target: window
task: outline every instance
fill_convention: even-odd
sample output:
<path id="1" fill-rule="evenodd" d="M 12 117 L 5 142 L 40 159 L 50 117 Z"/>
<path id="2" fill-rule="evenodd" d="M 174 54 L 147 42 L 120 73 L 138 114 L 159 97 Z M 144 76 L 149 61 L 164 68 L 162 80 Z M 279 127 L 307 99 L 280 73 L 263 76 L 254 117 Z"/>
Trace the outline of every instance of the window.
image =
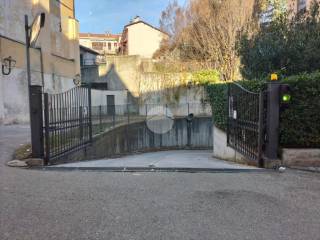
<path id="1" fill-rule="evenodd" d="M 260 23 L 264 25 L 265 24 L 269 24 L 272 20 L 274 12 L 274 7 L 271 5 L 270 4 L 266 11 L 263 12 L 260 17 Z"/>
<path id="2" fill-rule="evenodd" d="M 111 43 L 109 41 L 108 46 L 108 50 L 111 50 Z"/>
<path id="3" fill-rule="evenodd" d="M 83 54 L 80 54 L 80 65 L 83 66 L 84 65 L 84 61 Z"/>
<path id="4" fill-rule="evenodd" d="M 92 42 L 92 48 L 95 50 L 103 50 L 103 42 Z"/>

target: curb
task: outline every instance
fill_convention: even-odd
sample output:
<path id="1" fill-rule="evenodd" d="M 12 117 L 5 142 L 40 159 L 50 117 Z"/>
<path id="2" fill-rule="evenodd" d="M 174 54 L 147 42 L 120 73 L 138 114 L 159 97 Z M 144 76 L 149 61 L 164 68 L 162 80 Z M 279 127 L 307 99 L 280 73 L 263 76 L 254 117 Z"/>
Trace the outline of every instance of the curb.
<path id="1" fill-rule="evenodd" d="M 64 172 L 75 171 L 108 172 L 129 172 L 127 173 L 134 172 L 155 172 L 159 173 L 163 172 L 182 173 L 259 173 L 274 172 L 274 170 L 266 169 L 221 169 L 199 168 L 158 168 L 136 167 L 127 167 L 129 168 L 121 167 L 35 167 L 31 169 L 49 171 L 59 171 Z"/>

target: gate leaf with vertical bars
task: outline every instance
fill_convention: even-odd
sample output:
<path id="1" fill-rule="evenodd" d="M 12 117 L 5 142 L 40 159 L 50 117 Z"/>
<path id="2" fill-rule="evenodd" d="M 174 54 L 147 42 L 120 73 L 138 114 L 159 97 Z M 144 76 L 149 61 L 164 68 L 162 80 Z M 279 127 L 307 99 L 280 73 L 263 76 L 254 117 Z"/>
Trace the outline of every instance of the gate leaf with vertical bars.
<path id="1" fill-rule="evenodd" d="M 256 93 L 252 92 L 244 88 L 240 85 L 236 83 L 230 83 L 228 89 L 228 109 L 227 140 L 228 146 L 230 146 L 250 160 L 254 161 L 261 167 L 263 167 L 262 153 L 264 125 L 264 92 Z"/>
<path id="2" fill-rule="evenodd" d="M 91 108 L 91 92 L 90 88 L 80 87 L 76 87 L 66 92 L 58 94 L 51 94 L 45 93 L 44 96 L 45 142 L 45 159 L 47 164 L 51 160 L 62 157 L 71 152 L 79 150 L 87 146 L 92 140 Z"/>

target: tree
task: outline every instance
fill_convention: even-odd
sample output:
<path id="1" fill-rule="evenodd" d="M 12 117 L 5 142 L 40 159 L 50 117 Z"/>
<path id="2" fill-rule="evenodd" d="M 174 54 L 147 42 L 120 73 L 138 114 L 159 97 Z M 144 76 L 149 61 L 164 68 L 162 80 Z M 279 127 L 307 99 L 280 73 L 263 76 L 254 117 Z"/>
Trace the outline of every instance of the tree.
<path id="1" fill-rule="evenodd" d="M 210 68 L 214 65 L 220 73 L 224 80 L 232 80 L 238 78 L 237 74 L 240 62 L 237 55 L 236 46 L 237 40 L 241 32 L 245 31 L 248 32 L 256 30 L 258 17 L 256 13 L 257 4 L 257 0 L 227 0 L 223 1 L 217 0 L 190 0 L 186 8 L 179 7 L 175 2 L 170 4 L 164 12 L 160 21 L 161 25 L 166 27 L 172 35 L 166 48 L 172 51 L 179 51 L 179 55 L 182 60 L 195 60 L 203 63 L 203 68 Z"/>
<path id="2" fill-rule="evenodd" d="M 278 72 L 284 75 L 292 75 L 304 72 L 311 72 L 320 69 L 320 37 L 319 4 L 315 1 L 310 10 L 304 13 L 296 15 L 291 19 L 288 17 L 290 13 L 281 14 L 268 25 L 262 28 L 256 34 L 249 36 L 249 34 L 244 33 L 241 38 L 239 46 L 239 54 L 241 58 L 241 72 L 243 76 L 249 79 L 262 77 L 273 72 Z"/>
<path id="3" fill-rule="evenodd" d="M 179 6 L 177 0 L 173 0 L 175 1 L 170 2 L 166 9 L 162 12 L 160 20 L 160 29 L 164 32 L 166 32 L 169 36 L 170 37 L 162 40 L 160 51 L 156 52 L 155 57 L 163 55 L 168 55 L 170 51 L 172 51 L 175 47 L 178 42 L 179 42 L 179 38 L 185 26 L 185 13 L 183 8 Z"/>

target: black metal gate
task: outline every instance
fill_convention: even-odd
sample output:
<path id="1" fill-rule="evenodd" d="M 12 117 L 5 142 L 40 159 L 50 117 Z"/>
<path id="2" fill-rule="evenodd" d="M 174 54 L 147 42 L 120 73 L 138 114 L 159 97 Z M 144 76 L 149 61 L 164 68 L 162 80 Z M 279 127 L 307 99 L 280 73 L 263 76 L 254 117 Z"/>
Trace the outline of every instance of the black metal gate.
<path id="1" fill-rule="evenodd" d="M 71 152 L 80 150 L 92 142 L 91 101 L 91 88 L 76 87 L 64 93 L 56 94 L 52 94 L 44 93 L 44 116 L 45 122 L 44 126 L 45 138 L 45 160 L 47 164 L 52 160 L 62 157 Z"/>
<path id="2" fill-rule="evenodd" d="M 264 135 L 264 92 L 256 93 L 249 91 L 238 84 L 234 83 L 229 84 L 228 93 L 228 111 L 227 138 L 228 146 L 230 146 L 250 160 L 256 162 L 261 167 L 263 167 L 262 150 Z"/>

